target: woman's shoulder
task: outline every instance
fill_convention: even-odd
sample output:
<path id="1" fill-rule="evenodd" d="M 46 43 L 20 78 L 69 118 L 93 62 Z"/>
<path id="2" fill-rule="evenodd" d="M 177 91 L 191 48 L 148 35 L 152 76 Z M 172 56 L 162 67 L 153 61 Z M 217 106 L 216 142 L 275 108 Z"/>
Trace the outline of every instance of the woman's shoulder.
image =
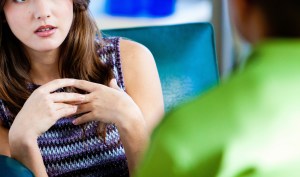
<path id="1" fill-rule="evenodd" d="M 123 67 L 125 65 L 127 65 L 133 67 L 134 67 L 133 64 L 135 64 L 135 66 L 139 66 L 139 64 L 144 64 L 148 62 L 153 62 L 154 60 L 153 56 L 149 49 L 147 47 L 140 43 L 127 39 L 125 39 L 121 38 L 119 42 L 120 57 L 122 62 Z"/>
<path id="2" fill-rule="evenodd" d="M 112 37 L 103 37 L 100 39 L 96 39 L 96 42 L 101 45 L 100 46 L 98 53 L 100 55 L 106 55 L 114 53 L 120 53 L 122 59 L 130 58 L 133 56 L 135 56 L 139 57 L 144 56 L 152 57 L 152 55 L 148 48 L 141 44 L 132 40 L 126 38 L 118 37 L 110 36 Z"/>
<path id="3" fill-rule="evenodd" d="M 160 84 L 154 84 L 150 86 L 146 83 L 158 83 L 155 82 L 158 75 L 155 61 L 153 56 L 149 49 L 144 45 L 134 41 L 124 39 L 120 39 L 120 55 L 125 84 L 127 89 L 127 93 L 134 95 L 134 94 L 145 94 L 139 91 L 146 90 L 151 88 L 155 88 Z M 146 89 L 145 86 L 146 84 L 148 88 Z"/>
<path id="4" fill-rule="evenodd" d="M 121 38 L 120 39 L 120 43 L 119 41 L 121 55 L 126 57 L 127 56 L 139 56 L 137 57 L 144 56 L 151 56 L 152 58 L 152 55 L 148 48 L 142 44 L 132 40 Z"/>
<path id="5" fill-rule="evenodd" d="M 118 81 L 123 84 L 121 84 L 125 90 L 125 76 L 127 81 L 136 78 L 137 80 L 137 74 L 139 77 L 143 77 L 143 74 L 152 74 L 156 67 L 154 59 L 150 51 L 144 45 L 129 39 L 127 39 L 120 37 L 102 37 L 100 42 L 101 48 L 97 51 L 102 61 L 111 66 L 113 69 L 114 74 Z M 126 85 L 130 83 L 128 81 Z"/>
<path id="6" fill-rule="evenodd" d="M 152 55 L 150 51 L 143 45 L 139 43 L 132 40 L 120 37 L 116 37 L 113 36 L 109 37 L 103 37 L 99 39 L 99 38 L 96 39 L 96 43 L 100 45 L 100 46 L 97 52 L 101 56 L 105 55 L 120 54 L 122 59 L 131 58 L 129 57 L 135 56 L 139 57 L 143 56 L 145 57 L 149 56 L 152 57 Z"/>

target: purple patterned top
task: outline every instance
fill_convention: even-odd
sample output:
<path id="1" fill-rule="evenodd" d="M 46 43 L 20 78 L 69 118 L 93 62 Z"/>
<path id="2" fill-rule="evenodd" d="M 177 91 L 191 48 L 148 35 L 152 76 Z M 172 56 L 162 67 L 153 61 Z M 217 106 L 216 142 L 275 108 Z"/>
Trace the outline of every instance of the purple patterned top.
<path id="1" fill-rule="evenodd" d="M 114 176 L 129 176 L 129 174 L 124 149 L 120 142 L 120 138 L 117 129 L 112 123 L 107 126 L 106 138 L 106 142 L 98 138 L 97 129 L 98 122 L 91 122 L 84 125 L 85 129 L 84 132 L 81 126 L 76 126 L 71 123 L 74 118 L 62 118 L 46 132 L 38 138 L 38 143 L 49 177 L 59 176 L 82 177 L 80 176 L 89 177 Z M 121 68 L 119 44 L 119 38 L 110 37 L 112 38 L 103 38 L 104 42 L 103 48 L 98 51 L 100 57 L 103 61 L 112 66 L 114 74 L 119 86 L 124 90 L 125 88 Z M 0 117 L 7 129 L 11 127 L 14 118 L 11 118 L 9 112 L 6 107 L 4 102 L 0 98 Z M 30 89 L 34 90 L 37 87 L 33 85 Z"/>

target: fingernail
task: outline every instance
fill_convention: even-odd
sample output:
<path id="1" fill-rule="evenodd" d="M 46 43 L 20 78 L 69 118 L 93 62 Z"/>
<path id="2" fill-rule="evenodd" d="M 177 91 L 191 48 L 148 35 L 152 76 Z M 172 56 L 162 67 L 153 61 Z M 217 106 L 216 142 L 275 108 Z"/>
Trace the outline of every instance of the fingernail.
<path id="1" fill-rule="evenodd" d="M 72 122 L 74 125 L 77 125 L 77 122 L 75 118 Z"/>

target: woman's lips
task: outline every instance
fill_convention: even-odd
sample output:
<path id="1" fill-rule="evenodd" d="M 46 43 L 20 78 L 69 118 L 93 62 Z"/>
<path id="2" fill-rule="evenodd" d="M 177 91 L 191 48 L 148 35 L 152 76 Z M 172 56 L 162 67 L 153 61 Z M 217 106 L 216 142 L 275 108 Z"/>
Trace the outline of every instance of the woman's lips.
<path id="1" fill-rule="evenodd" d="M 38 28 L 35 32 L 35 34 L 36 34 L 40 37 L 48 37 L 54 34 L 55 33 L 57 28 L 53 26 L 49 25 L 45 25 L 47 26 L 42 26 Z"/>

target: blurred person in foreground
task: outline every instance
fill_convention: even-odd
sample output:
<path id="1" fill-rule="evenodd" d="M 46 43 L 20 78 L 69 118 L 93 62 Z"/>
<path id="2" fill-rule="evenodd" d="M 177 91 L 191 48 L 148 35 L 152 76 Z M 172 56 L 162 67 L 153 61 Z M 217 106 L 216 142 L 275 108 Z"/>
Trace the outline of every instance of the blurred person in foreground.
<path id="1" fill-rule="evenodd" d="M 300 177 L 300 41 L 300 0 L 228 0 L 232 19 L 240 34 L 253 45 L 254 50 L 248 59 L 244 70 L 237 72 L 225 83 L 201 97 L 170 112 L 155 131 L 150 148 L 137 174 L 138 177 L 153 176 L 164 176 L 233 177 Z"/>

